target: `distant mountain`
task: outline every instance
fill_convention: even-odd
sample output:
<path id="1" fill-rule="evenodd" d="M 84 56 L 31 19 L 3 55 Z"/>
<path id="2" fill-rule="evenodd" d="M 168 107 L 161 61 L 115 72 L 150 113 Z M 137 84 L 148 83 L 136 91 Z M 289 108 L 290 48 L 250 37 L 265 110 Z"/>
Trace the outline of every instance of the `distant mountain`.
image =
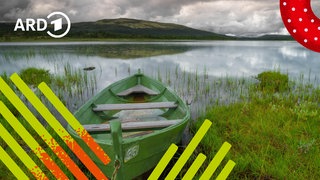
<path id="1" fill-rule="evenodd" d="M 94 22 L 89 22 L 73 23 L 71 31 L 68 34 L 69 37 L 77 37 L 102 38 L 129 38 L 162 39 L 222 39 L 230 39 L 230 37 L 206 31 L 195 29 L 180 25 L 169 23 L 163 23 L 150 21 L 131 19 L 123 18 L 118 19 L 105 19 Z"/>
<path id="2" fill-rule="evenodd" d="M 72 23 L 71 29 L 66 37 L 74 39 L 198 39 L 215 40 L 234 39 L 234 38 L 227 36 L 214 33 L 191 28 L 185 26 L 169 23 L 164 23 L 141 20 L 122 18 L 117 19 L 105 19 L 94 22 L 86 22 Z M 15 32 L 13 30 L 16 23 L 0 23 L 0 39 L 2 36 L 2 41 L 7 41 L 17 39 L 52 39 L 44 32 L 21 32 L 23 31 Z M 52 32 L 52 27 L 48 27 L 49 28 Z"/>
<path id="3" fill-rule="evenodd" d="M 84 40 L 91 39 L 89 40 L 110 39 L 161 39 L 184 40 L 245 40 L 249 39 L 274 40 L 283 39 L 283 37 L 268 36 L 256 38 L 241 38 L 223 35 L 196 29 L 172 23 L 166 23 L 124 18 L 120 18 L 118 19 L 105 19 L 94 22 L 85 22 L 73 23 L 69 32 L 62 40 L 68 40 L 68 38 L 72 40 Z M 20 31 L 16 32 L 13 31 L 15 23 L 0 23 L 0 41 L 8 41 L 25 40 L 29 41 L 36 40 L 54 40 L 46 34 L 46 31 L 40 32 L 24 32 Z M 48 26 L 49 29 L 52 33 L 52 26 Z"/>
<path id="4" fill-rule="evenodd" d="M 238 39 L 243 40 L 295 40 L 291 37 L 293 36 L 287 35 L 279 35 L 267 34 L 269 35 L 265 35 L 254 37 L 238 37 Z"/>

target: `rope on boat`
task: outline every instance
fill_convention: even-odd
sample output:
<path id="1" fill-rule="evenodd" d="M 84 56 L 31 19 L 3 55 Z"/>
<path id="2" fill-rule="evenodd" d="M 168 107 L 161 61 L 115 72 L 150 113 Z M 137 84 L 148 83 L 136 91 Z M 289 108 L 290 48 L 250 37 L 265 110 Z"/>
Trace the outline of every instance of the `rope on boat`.
<path id="1" fill-rule="evenodd" d="M 112 176 L 111 180 L 116 180 L 116 178 L 118 171 L 119 170 L 121 165 L 120 166 L 120 161 L 117 159 L 116 158 L 114 165 L 115 168 L 113 173 Z"/>

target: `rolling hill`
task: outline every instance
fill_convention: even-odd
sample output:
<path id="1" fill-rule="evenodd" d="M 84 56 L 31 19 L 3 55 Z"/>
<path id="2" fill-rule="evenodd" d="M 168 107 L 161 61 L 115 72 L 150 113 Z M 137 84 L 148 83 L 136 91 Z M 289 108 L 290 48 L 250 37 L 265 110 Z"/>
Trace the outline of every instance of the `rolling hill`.
<path id="1" fill-rule="evenodd" d="M 84 22 L 72 23 L 70 31 L 62 40 L 83 40 L 116 39 L 159 39 L 182 40 L 246 40 L 250 39 L 265 40 L 284 40 L 289 38 L 287 37 L 276 37 L 274 36 L 270 37 L 266 36 L 262 38 L 244 38 L 234 37 L 218 34 L 211 32 L 196 29 L 181 25 L 170 23 L 165 23 L 141 20 L 124 18 L 117 19 L 104 19 L 93 22 Z M 54 39 L 47 35 L 46 31 L 36 32 L 31 31 L 27 32 L 19 31 L 15 32 L 13 31 L 15 23 L 0 23 L 0 41 L 21 41 L 46 40 L 50 41 Z M 52 26 L 47 26 L 49 31 L 53 32 Z"/>
<path id="2" fill-rule="evenodd" d="M 105 19 L 94 22 L 86 22 L 76 23 L 72 24 L 72 29 L 67 36 L 72 37 L 78 37 L 81 33 L 81 37 L 100 38 L 129 38 L 162 39 L 230 39 L 230 37 L 214 33 L 191 28 L 185 26 L 169 23 L 165 23 L 123 18 L 118 19 Z"/>
<path id="3" fill-rule="evenodd" d="M 231 37 L 210 32 L 195 29 L 180 25 L 169 23 L 164 23 L 141 20 L 122 18 L 117 19 L 105 19 L 94 22 L 86 22 L 72 23 L 70 31 L 66 37 L 73 39 L 209 39 L 216 40 L 230 39 Z M 15 32 L 13 31 L 15 23 L 0 23 L 0 38 L 4 41 L 8 41 L 16 39 L 33 39 L 37 40 L 42 39 L 52 39 L 46 33 L 46 31 L 40 32 L 31 32 L 33 31 L 25 32 L 19 31 Z M 52 27 L 49 26 L 48 29 L 52 32 Z"/>

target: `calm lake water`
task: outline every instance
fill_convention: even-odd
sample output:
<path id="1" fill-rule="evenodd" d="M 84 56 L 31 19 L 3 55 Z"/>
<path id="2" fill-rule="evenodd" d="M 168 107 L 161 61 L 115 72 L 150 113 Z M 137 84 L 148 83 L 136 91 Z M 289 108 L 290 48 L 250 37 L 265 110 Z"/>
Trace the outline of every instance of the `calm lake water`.
<path id="1" fill-rule="evenodd" d="M 286 42 L 282 41 L 202 41 L 200 42 L 124 42 L 86 42 L 40 43 L 0 43 L 0 72 L 6 72 L 10 74 L 26 67 L 39 67 L 47 69 L 54 73 L 59 73 L 59 66 L 67 63 L 76 68 L 82 68 L 92 66 L 96 67 L 101 74 L 100 85 L 102 87 L 109 84 L 115 80 L 124 77 L 141 69 L 148 74 L 156 74 L 158 70 L 171 69 L 176 69 L 193 73 L 197 70 L 202 74 L 204 67 L 210 76 L 253 76 L 263 71 L 270 70 L 279 69 L 293 77 L 297 77 L 302 73 L 309 76 L 310 71 L 312 76 L 320 76 L 320 54 L 306 49 L 293 41 Z"/>
<path id="2" fill-rule="evenodd" d="M 11 74 L 27 67 L 38 67 L 50 70 L 51 73 L 56 74 L 62 73 L 66 64 L 68 64 L 75 69 L 82 69 L 86 67 L 96 67 L 93 71 L 87 73 L 95 73 L 97 81 L 97 92 L 114 81 L 135 73 L 140 69 L 146 74 L 156 77 L 179 91 L 178 93 L 188 100 L 192 90 L 179 90 L 189 88 L 186 84 L 191 82 L 183 82 L 181 86 L 173 83 L 170 77 L 174 77 L 175 81 L 183 78 L 187 78 L 191 74 L 201 77 L 205 79 L 224 77 L 252 77 L 264 71 L 279 69 L 284 73 L 288 73 L 291 79 L 298 79 L 302 77 L 310 80 L 314 83 L 318 83 L 318 77 L 320 77 L 320 54 L 306 49 L 294 41 L 185 41 L 181 42 L 82 42 L 36 43 L 0 43 L 0 73 L 6 72 L 7 74 Z M 192 97 L 202 92 L 193 92 Z M 75 105 L 74 109 L 78 108 L 80 103 Z M 199 87 L 193 87 L 194 90 Z M 202 100 L 201 104 L 206 100 Z"/>

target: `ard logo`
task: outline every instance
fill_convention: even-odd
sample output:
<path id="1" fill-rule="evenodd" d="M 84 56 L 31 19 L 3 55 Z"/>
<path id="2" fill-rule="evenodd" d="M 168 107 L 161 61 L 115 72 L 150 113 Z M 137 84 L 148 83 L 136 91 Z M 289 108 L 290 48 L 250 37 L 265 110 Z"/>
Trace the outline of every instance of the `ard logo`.
<path id="1" fill-rule="evenodd" d="M 65 14 L 61 12 L 52 12 L 54 13 L 50 13 L 47 17 L 47 19 L 39 18 L 37 19 L 27 18 L 24 20 L 20 18 L 17 19 L 14 29 L 15 33 L 17 31 L 44 31 L 48 28 L 48 24 L 53 25 L 53 32 L 47 31 L 48 35 L 54 38 L 61 38 L 65 36 L 69 31 L 71 27 L 71 23 L 69 17 Z M 58 33 L 57 31 L 63 30 L 63 18 L 67 22 L 67 26 L 63 33 L 59 34 L 55 34 Z M 59 18 L 55 18 L 53 17 L 58 17 Z"/>

